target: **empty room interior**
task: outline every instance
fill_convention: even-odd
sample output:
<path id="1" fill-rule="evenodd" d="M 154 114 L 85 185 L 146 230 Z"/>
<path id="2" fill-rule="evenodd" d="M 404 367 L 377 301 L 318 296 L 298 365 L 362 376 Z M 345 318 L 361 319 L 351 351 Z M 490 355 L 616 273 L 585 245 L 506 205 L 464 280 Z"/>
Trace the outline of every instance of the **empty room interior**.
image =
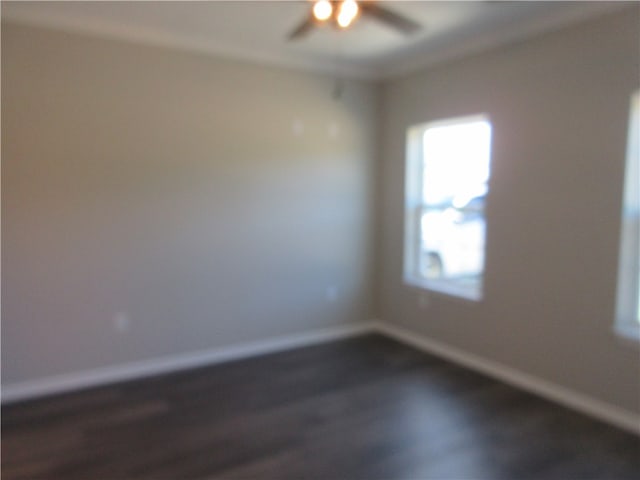
<path id="1" fill-rule="evenodd" d="M 1 324 L 1 474 L 6 479 L 550 479 L 640 479 L 640 2 L 269 1 L 1 2 L 2 307 Z"/>

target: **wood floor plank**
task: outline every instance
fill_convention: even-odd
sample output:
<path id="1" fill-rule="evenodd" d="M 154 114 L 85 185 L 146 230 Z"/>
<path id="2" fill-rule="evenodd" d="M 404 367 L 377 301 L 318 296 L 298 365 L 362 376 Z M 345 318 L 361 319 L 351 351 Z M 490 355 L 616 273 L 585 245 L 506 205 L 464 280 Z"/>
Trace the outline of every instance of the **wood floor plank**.
<path id="1" fill-rule="evenodd" d="M 2 479 L 9 479 L 245 479 L 517 479 L 640 479 L 640 438 L 571 411 L 547 401 L 377 335 L 363 337 L 52 397 L 2 407 Z"/>

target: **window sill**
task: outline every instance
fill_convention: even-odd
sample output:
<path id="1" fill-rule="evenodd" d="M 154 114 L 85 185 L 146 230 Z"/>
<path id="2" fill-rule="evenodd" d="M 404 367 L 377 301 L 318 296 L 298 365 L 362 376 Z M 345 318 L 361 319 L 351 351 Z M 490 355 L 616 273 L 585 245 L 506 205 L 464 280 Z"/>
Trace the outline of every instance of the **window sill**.
<path id="1" fill-rule="evenodd" d="M 635 324 L 628 323 L 617 323 L 614 327 L 614 331 L 616 335 L 624 340 L 629 341 L 640 344 L 640 326 Z"/>
<path id="2" fill-rule="evenodd" d="M 449 297 L 459 300 L 478 302 L 482 301 L 483 297 L 482 292 L 477 290 L 449 284 L 445 284 L 437 281 L 432 281 L 421 278 L 409 277 L 404 277 L 404 283 L 406 284 L 424 291 Z"/>

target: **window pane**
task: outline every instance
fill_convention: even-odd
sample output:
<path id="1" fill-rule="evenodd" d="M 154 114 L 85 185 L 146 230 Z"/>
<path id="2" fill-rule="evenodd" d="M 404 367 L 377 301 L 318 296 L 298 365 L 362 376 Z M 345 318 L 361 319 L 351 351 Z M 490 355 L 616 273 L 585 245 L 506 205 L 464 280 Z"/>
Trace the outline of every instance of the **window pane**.
<path id="1" fill-rule="evenodd" d="M 475 122 L 427 128 L 424 134 L 423 145 L 424 164 L 423 175 L 423 200 L 426 205 L 440 204 L 455 198 L 460 202 L 478 195 L 485 194 L 489 177 L 490 142 L 491 132 L 490 124 L 486 121 Z"/>

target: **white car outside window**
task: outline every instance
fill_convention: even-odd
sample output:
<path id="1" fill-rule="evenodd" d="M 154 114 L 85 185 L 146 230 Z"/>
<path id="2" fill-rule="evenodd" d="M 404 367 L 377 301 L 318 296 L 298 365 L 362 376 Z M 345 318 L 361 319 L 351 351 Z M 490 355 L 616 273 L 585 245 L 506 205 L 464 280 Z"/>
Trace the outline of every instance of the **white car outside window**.
<path id="1" fill-rule="evenodd" d="M 483 272 L 484 257 L 485 222 L 484 215 L 484 196 L 471 198 L 466 204 L 461 205 L 457 202 L 453 201 L 436 208 L 430 208 L 422 215 L 421 224 L 422 241 L 421 248 L 421 276 L 430 279 L 476 279 Z"/>

